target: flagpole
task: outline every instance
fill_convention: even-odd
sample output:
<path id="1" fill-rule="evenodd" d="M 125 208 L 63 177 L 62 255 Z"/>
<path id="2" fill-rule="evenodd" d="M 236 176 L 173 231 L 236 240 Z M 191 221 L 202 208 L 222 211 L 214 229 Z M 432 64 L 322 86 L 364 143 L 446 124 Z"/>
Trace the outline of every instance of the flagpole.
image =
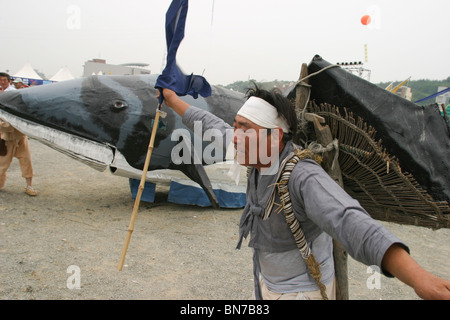
<path id="1" fill-rule="evenodd" d="M 154 142 L 159 122 L 160 114 L 165 113 L 160 110 L 162 103 L 161 101 L 157 108 L 153 126 L 150 140 L 143 170 L 140 182 L 133 209 L 126 237 L 121 254 L 118 266 L 118 270 L 122 271 L 127 251 L 130 241 L 132 233 L 134 230 L 134 226 L 140 202 L 141 197 L 144 187 L 147 173 L 154 145 Z"/>
<path id="2" fill-rule="evenodd" d="M 144 188 L 147 173 L 153 148 L 155 138 L 160 116 L 165 117 L 165 112 L 161 111 L 161 107 L 163 102 L 162 88 L 174 89 L 177 94 L 183 95 L 188 94 L 196 98 L 197 93 L 205 97 L 211 95 L 211 87 L 203 77 L 191 75 L 189 78 L 185 75 L 180 76 L 181 72 L 175 62 L 175 56 L 179 45 L 184 36 L 184 31 L 188 5 L 188 0 L 173 0 L 166 14 L 166 32 L 167 54 L 167 64 L 161 75 L 156 79 L 155 88 L 159 88 L 159 104 L 157 108 L 147 154 L 138 191 L 136 197 L 128 230 L 118 266 L 118 271 L 122 270 L 126 254 L 133 230 L 142 192 Z M 186 79 L 189 80 L 186 88 L 171 88 L 176 83 L 184 83 Z M 197 84 L 194 86 L 193 76 L 197 78 Z"/>

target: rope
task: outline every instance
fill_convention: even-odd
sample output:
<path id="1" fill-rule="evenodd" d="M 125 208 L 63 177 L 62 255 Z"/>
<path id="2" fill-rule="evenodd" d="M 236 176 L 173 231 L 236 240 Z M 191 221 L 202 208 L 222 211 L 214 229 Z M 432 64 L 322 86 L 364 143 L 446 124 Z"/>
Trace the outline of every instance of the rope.
<path id="1" fill-rule="evenodd" d="M 299 161 L 307 158 L 315 160 L 319 163 L 321 162 L 321 158 L 308 149 L 304 150 L 296 149 L 292 155 L 287 157 L 283 163 L 277 180 L 278 194 L 282 203 L 281 207 L 287 223 L 294 237 L 297 246 L 302 256 L 306 263 L 311 276 L 315 281 L 319 288 L 323 299 L 328 300 L 325 286 L 321 281 L 321 274 L 320 267 L 307 243 L 306 239 L 300 224 L 292 209 L 291 201 L 288 186 L 289 179 L 292 171 Z M 264 218 L 265 219 L 269 217 L 273 207 L 275 198 L 275 193 L 273 193 L 268 206 L 265 211 Z"/>
<path id="2" fill-rule="evenodd" d="M 301 79 L 300 79 L 296 82 L 296 86 L 298 85 L 302 85 L 311 87 L 311 86 L 307 84 L 303 84 L 302 82 L 307 79 L 318 74 L 319 74 L 324 71 L 331 68 L 336 67 L 341 67 L 338 65 L 334 65 L 334 64 L 323 68 L 316 72 L 308 75 Z"/>
<path id="3" fill-rule="evenodd" d="M 331 169 L 335 169 L 336 164 L 338 164 L 339 150 L 339 143 L 337 139 L 334 139 L 334 140 L 324 147 L 319 143 L 315 141 L 311 142 L 308 146 L 307 144 L 307 149 L 311 150 L 314 154 L 328 152 L 334 150 L 332 149 L 336 150 L 334 155 L 333 162 L 332 161 Z"/>

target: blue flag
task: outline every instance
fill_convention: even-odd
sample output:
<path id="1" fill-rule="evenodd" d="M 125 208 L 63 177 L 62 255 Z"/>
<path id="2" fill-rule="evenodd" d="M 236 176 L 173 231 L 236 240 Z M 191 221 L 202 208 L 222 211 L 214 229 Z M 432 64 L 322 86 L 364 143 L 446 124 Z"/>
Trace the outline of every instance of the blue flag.
<path id="1" fill-rule="evenodd" d="M 157 79 L 155 86 L 156 89 L 168 88 L 176 92 L 179 96 L 190 95 L 197 99 L 199 94 L 204 97 L 211 96 L 211 87 L 204 77 L 192 74 L 188 76 L 184 74 L 177 65 L 176 60 L 176 54 L 179 46 L 184 37 L 185 25 L 188 8 L 188 0 L 173 0 L 166 14 L 166 22 L 165 26 L 166 32 L 167 56 L 167 60 L 165 68 L 162 73 Z M 163 98 L 161 94 L 160 99 L 160 103 Z"/>

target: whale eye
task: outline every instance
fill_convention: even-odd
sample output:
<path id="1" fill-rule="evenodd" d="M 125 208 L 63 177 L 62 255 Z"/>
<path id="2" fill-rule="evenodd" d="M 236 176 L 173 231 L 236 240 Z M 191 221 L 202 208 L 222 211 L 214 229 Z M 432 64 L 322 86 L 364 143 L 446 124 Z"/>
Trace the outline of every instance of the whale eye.
<path id="1" fill-rule="evenodd" d="M 113 103 L 112 108 L 113 106 L 113 110 L 118 111 L 123 109 L 127 107 L 127 105 L 125 101 L 121 100 L 115 100 Z"/>

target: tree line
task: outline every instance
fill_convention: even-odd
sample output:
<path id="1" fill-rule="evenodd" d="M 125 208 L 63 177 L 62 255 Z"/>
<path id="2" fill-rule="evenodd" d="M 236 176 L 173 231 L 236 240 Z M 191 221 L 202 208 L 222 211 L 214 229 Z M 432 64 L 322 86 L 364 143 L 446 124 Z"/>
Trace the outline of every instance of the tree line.
<path id="1" fill-rule="evenodd" d="M 425 79 L 415 80 L 411 80 L 405 85 L 411 88 L 412 94 L 412 101 L 416 101 L 429 96 L 437 92 L 439 87 L 450 87 L 450 76 L 443 80 L 431 80 Z M 230 84 L 221 87 L 244 93 L 250 88 L 254 87 L 253 83 L 257 84 L 259 88 L 267 90 L 278 88 L 282 91 L 295 83 L 295 81 L 288 81 L 278 80 L 263 82 L 259 82 L 252 79 L 247 81 L 236 81 Z M 385 89 L 392 81 L 390 82 L 386 82 L 374 83 L 379 87 Z M 427 105 L 435 102 L 435 99 L 431 99 L 420 104 Z M 403 81 L 394 81 L 394 87 Z"/>

